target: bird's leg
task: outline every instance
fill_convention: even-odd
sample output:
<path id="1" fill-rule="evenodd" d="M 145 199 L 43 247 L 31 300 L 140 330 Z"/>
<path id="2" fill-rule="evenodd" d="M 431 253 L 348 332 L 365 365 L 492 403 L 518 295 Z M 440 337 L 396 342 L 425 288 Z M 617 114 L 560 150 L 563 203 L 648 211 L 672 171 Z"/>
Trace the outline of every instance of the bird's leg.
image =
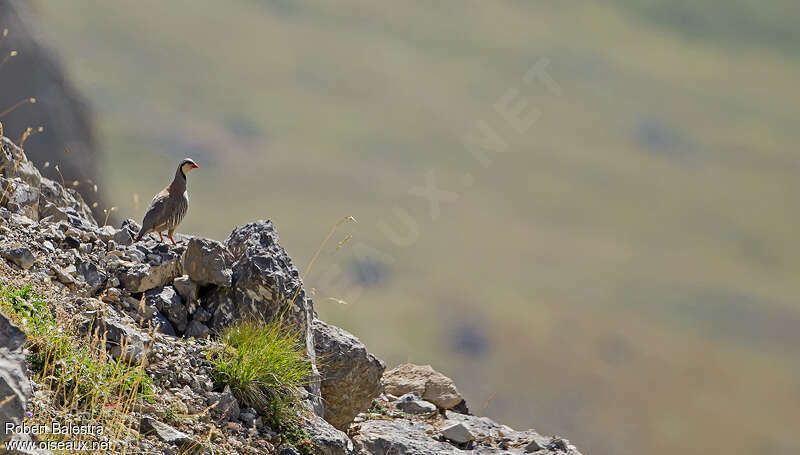
<path id="1" fill-rule="evenodd" d="M 163 243 L 164 241 L 164 239 L 162 234 L 159 230 L 158 234 L 159 233 L 160 242 Z"/>
<path id="2" fill-rule="evenodd" d="M 177 244 L 173 238 L 171 230 L 169 233 L 168 231 L 168 236 L 171 241 L 172 241 L 173 245 L 177 245 Z"/>

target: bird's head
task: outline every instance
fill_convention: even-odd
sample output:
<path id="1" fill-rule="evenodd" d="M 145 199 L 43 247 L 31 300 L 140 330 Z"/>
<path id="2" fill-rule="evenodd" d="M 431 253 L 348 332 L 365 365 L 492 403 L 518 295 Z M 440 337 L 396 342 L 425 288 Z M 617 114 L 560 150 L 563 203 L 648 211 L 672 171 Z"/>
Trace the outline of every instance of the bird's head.
<path id="1" fill-rule="evenodd" d="M 179 168 L 185 176 L 186 175 L 191 171 L 200 167 L 191 159 L 187 158 L 181 162 Z"/>

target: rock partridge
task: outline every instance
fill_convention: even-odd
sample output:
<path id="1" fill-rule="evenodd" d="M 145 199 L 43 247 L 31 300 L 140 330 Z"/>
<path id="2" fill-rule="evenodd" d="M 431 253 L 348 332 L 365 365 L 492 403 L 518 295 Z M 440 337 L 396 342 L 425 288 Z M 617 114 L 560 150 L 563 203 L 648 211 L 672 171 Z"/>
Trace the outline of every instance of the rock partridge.
<path id="1" fill-rule="evenodd" d="M 172 183 L 156 195 L 149 206 L 142 222 L 142 227 L 134 240 L 139 241 L 144 236 L 153 232 L 158 232 L 161 242 L 164 242 L 162 232 L 166 230 L 172 243 L 176 245 L 173 234 L 187 212 L 188 207 L 187 174 L 194 169 L 199 167 L 193 160 L 187 158 L 182 161 L 178 167 Z"/>

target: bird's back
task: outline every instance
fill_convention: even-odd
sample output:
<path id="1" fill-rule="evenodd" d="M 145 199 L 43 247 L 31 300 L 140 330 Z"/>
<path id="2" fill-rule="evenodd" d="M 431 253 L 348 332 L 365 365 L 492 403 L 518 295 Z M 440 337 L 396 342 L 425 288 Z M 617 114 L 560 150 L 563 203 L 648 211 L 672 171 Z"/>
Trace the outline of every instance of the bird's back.
<path id="1" fill-rule="evenodd" d="M 142 226 L 146 229 L 154 229 L 165 224 L 169 218 L 169 208 L 172 204 L 171 203 L 172 196 L 169 191 L 169 186 L 156 195 L 153 199 L 143 220 Z"/>

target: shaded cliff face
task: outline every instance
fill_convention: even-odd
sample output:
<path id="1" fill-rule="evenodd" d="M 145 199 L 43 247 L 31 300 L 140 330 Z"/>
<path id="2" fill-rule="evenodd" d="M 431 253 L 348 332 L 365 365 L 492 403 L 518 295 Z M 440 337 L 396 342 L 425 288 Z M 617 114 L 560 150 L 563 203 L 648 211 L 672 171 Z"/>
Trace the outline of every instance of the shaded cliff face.
<path id="1" fill-rule="evenodd" d="M 88 107 L 66 79 L 59 61 L 41 43 L 29 2 L 14 0 L 0 1 L 0 29 L 8 29 L 8 35 L 0 45 L 0 61 L 14 49 L 18 54 L 8 59 L 2 67 L 2 88 L 0 92 L 0 112 L 22 100 L 31 97 L 37 99 L 34 104 L 25 104 L 0 118 L 6 135 L 17 140 L 28 127 L 44 126 L 44 131 L 31 136 L 25 143 L 25 150 L 29 159 L 39 167 L 43 175 L 54 180 L 61 180 L 54 165 L 58 165 L 65 182 L 79 181 L 78 190 L 90 205 L 99 201 L 98 206 L 94 208 L 95 216 L 99 216 L 104 208 L 99 193 L 95 192 L 93 182 L 98 182 L 98 152 L 91 125 L 91 115 Z M 44 168 L 46 162 L 51 164 Z"/>

